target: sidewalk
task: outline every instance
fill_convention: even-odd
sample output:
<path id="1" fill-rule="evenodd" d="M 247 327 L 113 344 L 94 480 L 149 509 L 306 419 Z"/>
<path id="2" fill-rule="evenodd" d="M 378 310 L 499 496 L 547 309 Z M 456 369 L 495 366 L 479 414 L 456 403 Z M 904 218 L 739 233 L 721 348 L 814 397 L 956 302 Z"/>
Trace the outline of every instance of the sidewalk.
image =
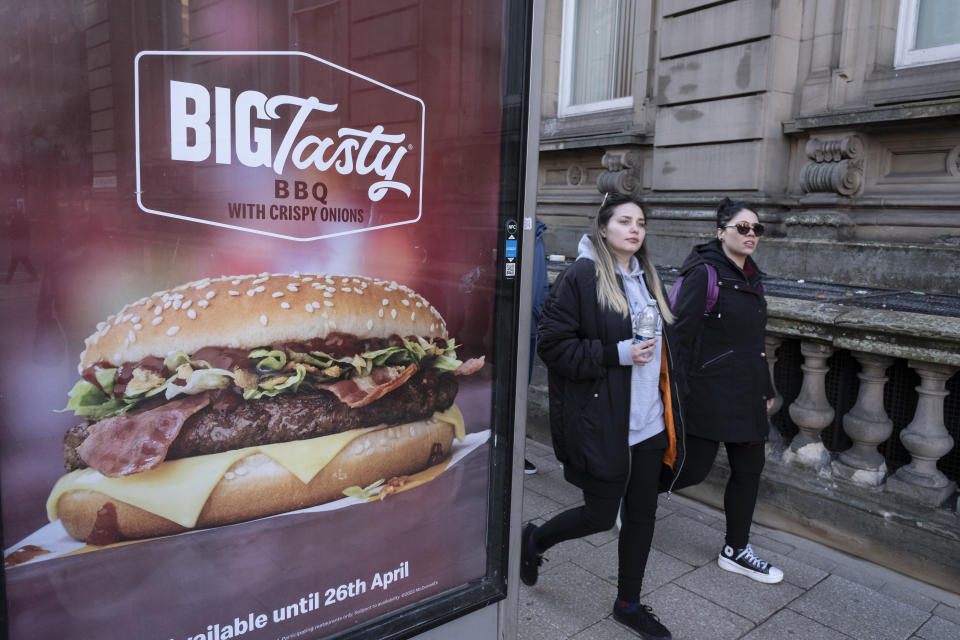
<path id="1" fill-rule="evenodd" d="M 758 554 L 783 570 L 786 578 L 778 585 L 765 585 L 719 569 L 716 563 L 725 528 L 722 512 L 675 494 L 669 499 L 661 495 L 656 528 L 641 600 L 650 605 L 677 640 L 779 640 L 785 638 L 808 640 L 960 640 L 960 594 L 950 593 L 785 532 L 754 525 L 750 541 Z M 578 540 L 565 542 L 547 551 L 537 586 L 520 588 L 519 640 L 603 640 L 639 637 L 613 620 L 610 613 L 616 593 L 617 529 Z M 566 482 L 550 448 L 527 438 L 525 456 L 539 466 L 539 473 L 525 477 L 523 519 L 540 524 L 554 514 L 581 502 L 580 491 Z"/>

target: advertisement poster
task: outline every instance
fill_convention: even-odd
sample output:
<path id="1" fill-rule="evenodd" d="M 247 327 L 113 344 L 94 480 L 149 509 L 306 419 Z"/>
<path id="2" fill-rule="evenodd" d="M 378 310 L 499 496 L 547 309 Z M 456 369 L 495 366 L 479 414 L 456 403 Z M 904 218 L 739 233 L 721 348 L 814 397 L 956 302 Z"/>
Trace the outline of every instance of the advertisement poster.
<path id="1" fill-rule="evenodd" d="M 457 593 L 469 611 L 471 587 L 491 582 L 491 539 L 502 535 L 495 507 L 505 499 L 493 462 L 504 452 L 496 388 L 512 375 L 514 334 L 500 332 L 503 294 L 517 257 L 503 241 L 505 213 L 516 199 L 517 130 L 506 131 L 506 76 L 523 72 L 522 58 L 507 55 L 508 3 L 472 1 L 190 0 L 4 2 L 2 137 L 3 274 L 0 391 L 0 468 L 6 628 L 10 638 L 133 638 L 203 640 L 400 636 L 428 627 L 443 598 Z"/>

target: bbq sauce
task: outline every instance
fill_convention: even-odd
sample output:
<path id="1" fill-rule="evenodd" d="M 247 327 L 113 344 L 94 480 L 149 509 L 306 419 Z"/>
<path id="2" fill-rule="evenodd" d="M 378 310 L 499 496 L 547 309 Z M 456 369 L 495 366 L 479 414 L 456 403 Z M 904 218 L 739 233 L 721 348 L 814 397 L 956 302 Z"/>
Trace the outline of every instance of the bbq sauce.
<path id="1" fill-rule="evenodd" d="M 114 367 L 110 363 L 104 360 L 101 360 L 83 369 L 81 376 L 85 381 L 93 385 L 105 395 L 109 395 L 102 387 L 96 376 L 97 369 L 104 369 Z"/>
<path id="2" fill-rule="evenodd" d="M 428 461 L 428 465 L 431 466 L 438 464 L 444 460 L 445 456 L 443 450 L 442 444 L 438 442 L 434 442 L 432 445 L 430 455 Z"/>
<path id="3" fill-rule="evenodd" d="M 154 356 L 149 356 L 139 362 L 123 364 L 118 368 L 116 380 L 113 392 L 114 397 L 122 397 L 128 384 L 133 377 L 134 369 L 146 369 L 164 377 L 168 375 L 162 358 Z"/>
<path id="4" fill-rule="evenodd" d="M 233 371 L 238 368 L 249 371 L 252 370 L 248 350 L 235 349 L 220 347 L 203 347 L 191 356 L 191 360 L 196 361 L 204 361 L 208 363 L 211 368 L 217 368 L 229 371 Z"/>
<path id="5" fill-rule="evenodd" d="M 93 527 L 86 539 L 86 543 L 92 545 L 101 546 L 111 544 L 119 540 L 119 530 L 116 506 L 111 502 L 107 502 L 98 509 L 96 519 Z"/>
<path id="6" fill-rule="evenodd" d="M 4 567 L 9 568 L 29 561 L 38 556 L 51 553 L 51 551 L 35 545 L 26 545 L 4 557 Z"/>

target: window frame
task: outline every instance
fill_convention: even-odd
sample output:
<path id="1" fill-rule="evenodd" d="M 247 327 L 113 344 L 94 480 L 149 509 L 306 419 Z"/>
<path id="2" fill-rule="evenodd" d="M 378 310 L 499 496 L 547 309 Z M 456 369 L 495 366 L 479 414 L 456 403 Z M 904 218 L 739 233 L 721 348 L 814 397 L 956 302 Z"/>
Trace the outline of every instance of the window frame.
<path id="1" fill-rule="evenodd" d="M 920 49 L 914 47 L 916 39 L 919 7 L 919 0 L 901 0 L 899 10 L 896 35 L 896 48 L 894 62 L 894 67 L 898 69 L 951 62 L 960 61 L 960 43 Z"/>
<path id="2" fill-rule="evenodd" d="M 558 118 L 582 115 L 605 111 L 627 108 L 633 106 L 633 93 L 623 97 L 575 105 L 571 104 L 572 91 L 573 58 L 574 50 L 576 18 L 579 0 L 564 0 L 561 36 L 561 54 L 559 72 Z M 636 52 L 630 52 L 631 57 Z"/>

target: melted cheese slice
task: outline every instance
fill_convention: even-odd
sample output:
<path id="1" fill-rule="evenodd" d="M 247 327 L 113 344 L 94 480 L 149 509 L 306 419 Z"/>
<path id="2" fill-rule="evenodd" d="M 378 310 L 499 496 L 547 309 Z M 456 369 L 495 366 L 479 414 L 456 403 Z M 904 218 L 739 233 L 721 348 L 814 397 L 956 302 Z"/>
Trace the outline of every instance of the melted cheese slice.
<path id="1" fill-rule="evenodd" d="M 201 511 L 210 494 L 223 476 L 235 463 L 255 453 L 264 453 L 306 484 L 355 438 L 386 426 L 380 425 L 307 440 L 250 447 L 214 454 L 166 461 L 154 469 L 119 478 L 110 478 L 91 468 L 73 471 L 61 477 L 55 485 L 47 501 L 47 513 L 51 523 L 57 519 L 57 505 L 61 496 L 71 491 L 86 490 L 96 491 L 168 519 L 187 528 L 194 527 Z M 444 411 L 435 413 L 432 419 L 452 424 L 458 441 L 465 439 L 465 427 L 462 414 L 455 405 Z"/>

